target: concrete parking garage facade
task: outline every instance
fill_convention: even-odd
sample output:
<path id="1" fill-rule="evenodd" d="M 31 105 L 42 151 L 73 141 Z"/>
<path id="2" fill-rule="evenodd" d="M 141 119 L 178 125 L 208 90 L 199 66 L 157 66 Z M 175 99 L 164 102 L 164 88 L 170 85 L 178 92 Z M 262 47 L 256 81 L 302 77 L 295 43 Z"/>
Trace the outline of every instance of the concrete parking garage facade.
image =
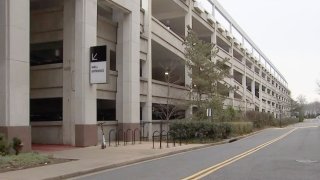
<path id="1" fill-rule="evenodd" d="M 230 93 L 224 104 L 243 111 L 252 110 L 271 113 L 276 117 L 289 116 L 290 93 L 286 80 L 272 63 L 228 14 L 216 0 L 205 1 L 183 0 L 23 0 L 0 0 L 0 131 L 10 138 L 16 136 L 22 138 L 26 150 L 31 149 L 31 143 L 48 144 L 65 144 L 77 146 L 87 146 L 96 145 L 100 136 L 97 123 L 106 121 L 106 131 L 117 126 L 121 129 L 138 129 L 142 122 L 156 122 L 159 118 L 154 111 L 155 106 L 168 103 L 168 98 L 172 104 L 182 103 L 188 96 L 190 80 L 188 71 L 184 64 L 184 48 L 182 44 L 187 33 L 187 26 L 191 27 L 202 40 L 216 44 L 219 49 L 218 57 L 231 59 L 226 65 L 230 67 L 232 77 L 225 80 L 228 84 L 239 87 L 237 91 Z M 109 72 L 107 84 L 90 84 L 90 47 L 105 45 Z M 165 75 L 166 67 L 172 67 L 173 81 L 167 82 Z M 192 114 L 192 107 L 181 110 L 186 118 Z M 145 131 L 152 131 L 156 125 L 146 127 Z"/>

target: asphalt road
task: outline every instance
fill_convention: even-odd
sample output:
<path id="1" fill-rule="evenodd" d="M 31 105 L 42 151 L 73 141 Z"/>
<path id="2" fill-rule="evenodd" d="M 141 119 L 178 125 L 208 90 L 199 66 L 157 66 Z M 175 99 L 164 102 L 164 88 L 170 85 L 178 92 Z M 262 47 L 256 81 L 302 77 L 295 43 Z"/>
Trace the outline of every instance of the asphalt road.
<path id="1" fill-rule="evenodd" d="M 108 170 L 103 171 L 76 178 L 79 179 L 95 179 L 99 180 L 112 179 L 130 180 L 137 179 L 141 180 L 144 179 L 160 180 L 169 179 L 203 179 L 226 180 L 284 180 L 320 180 L 320 119 L 306 120 L 306 122 L 282 129 L 268 129 L 249 137 L 228 144 L 224 144 L 174 155 L 167 157 Z"/>

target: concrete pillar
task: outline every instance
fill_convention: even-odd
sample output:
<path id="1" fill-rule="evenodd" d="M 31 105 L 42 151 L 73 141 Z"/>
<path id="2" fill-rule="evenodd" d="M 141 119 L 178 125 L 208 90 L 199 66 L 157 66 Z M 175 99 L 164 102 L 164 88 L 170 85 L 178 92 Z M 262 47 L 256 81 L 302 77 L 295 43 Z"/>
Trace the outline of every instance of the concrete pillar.
<path id="1" fill-rule="evenodd" d="M 263 105 L 262 98 L 262 85 L 260 82 L 259 87 L 259 102 L 260 100 L 259 107 L 259 112 L 262 112 L 262 103 Z"/>
<path id="2" fill-rule="evenodd" d="M 188 36 L 188 27 L 192 28 L 192 17 L 193 1 L 189 0 L 188 5 L 189 3 L 189 8 L 187 14 L 185 16 L 185 36 Z M 185 86 L 188 87 L 192 88 L 192 80 L 190 76 L 189 77 L 189 73 L 191 73 L 191 69 L 189 69 L 186 65 L 185 67 Z M 185 114 L 186 118 L 188 118 L 192 117 L 192 106 L 190 105 L 191 106 L 187 107 Z"/>
<path id="3" fill-rule="evenodd" d="M 212 33 L 210 39 L 211 37 L 211 43 L 215 44 L 216 45 L 217 44 L 216 40 L 216 36 L 217 32 L 216 27 L 215 27 L 213 32 Z M 217 62 L 217 58 L 216 57 L 212 57 L 211 60 L 211 61 L 216 63 Z M 214 46 L 214 48 L 217 48 L 217 46 Z"/>
<path id="4" fill-rule="evenodd" d="M 231 62 L 230 74 L 231 76 L 230 81 L 230 85 L 232 85 L 232 87 L 235 87 L 234 78 L 234 70 L 233 65 Z M 234 98 L 234 91 L 231 91 L 229 95 L 232 100 L 232 107 L 234 108 L 235 101 Z M 232 39 L 231 41 L 231 48 L 230 52 L 232 59 L 229 60 L 232 61 L 233 61 L 234 57 L 233 54 L 233 50 L 234 44 Z M 230 26 L 230 32 L 232 33 L 231 23 Z"/>
<path id="5" fill-rule="evenodd" d="M 29 54 L 29 19 L 30 15 L 29 6 L 29 0 L 21 3 L 16 0 L 2 0 L 0 3 L 0 58 L 0 121 L 1 133 L 5 133 L 7 135 L 16 135 L 14 131 L 18 128 L 25 128 L 29 129 Z M 10 134 L 11 131 L 14 134 Z M 19 109 L 19 111 L 15 110 Z"/>
<path id="6" fill-rule="evenodd" d="M 244 103 L 244 107 L 245 111 L 247 111 L 247 107 L 246 94 L 247 89 L 246 84 L 246 69 L 245 67 L 245 72 L 243 76 L 242 77 L 242 81 L 243 91 L 243 95 L 242 99 Z"/>
<path id="7" fill-rule="evenodd" d="M 235 81 L 233 77 L 234 75 L 234 69 L 232 64 L 231 63 L 230 73 L 231 77 L 229 78 L 230 82 L 229 84 L 233 87 L 235 87 L 235 82 L 233 81 Z M 232 106 L 233 108 L 235 103 L 234 98 L 234 90 L 233 90 L 229 92 L 229 98 L 231 98 L 232 102 Z"/>
<path id="8" fill-rule="evenodd" d="M 143 137 L 149 139 L 149 140 L 152 139 L 153 124 L 152 123 L 152 101 L 147 101 L 146 103 L 142 103 L 142 123 L 141 130 L 143 133 Z"/>
<path id="9" fill-rule="evenodd" d="M 251 85 L 251 92 L 252 98 L 252 102 L 254 105 L 255 108 L 255 82 L 256 81 L 252 80 Z"/>
<path id="10" fill-rule="evenodd" d="M 185 16 L 185 36 L 189 35 L 188 34 L 188 27 L 187 29 L 188 25 L 191 29 L 192 27 L 192 13 L 193 5 L 193 1 L 189 0 L 188 5 L 189 3 L 188 11 L 186 15 Z"/>
<path id="11" fill-rule="evenodd" d="M 90 47 L 96 45 L 97 27 L 97 0 L 64 0 L 64 51 L 63 74 L 63 138 L 64 144 L 71 144 L 77 146 L 91 146 L 97 144 L 97 127 L 96 123 L 97 119 L 96 113 L 97 109 L 96 100 L 96 85 L 91 84 L 89 79 L 90 75 L 89 68 L 90 62 L 89 55 Z"/>
<path id="12" fill-rule="evenodd" d="M 29 77 L 30 71 L 29 59 L 30 33 L 30 1 L 26 0 L 25 1 L 13 0 L 1 0 L 0 3 L 0 77 L 0 133 L 4 134 L 10 140 L 14 137 L 20 138 L 24 144 L 23 151 L 27 151 L 31 150 L 31 132 L 29 116 L 30 86 L 30 81 Z"/>
<path id="13" fill-rule="evenodd" d="M 187 14 L 185 16 L 185 36 L 188 36 L 188 27 L 192 28 L 192 13 L 193 5 L 193 1 L 190 0 L 189 3 L 189 8 Z M 189 76 L 189 74 L 191 71 L 186 65 L 185 68 L 185 83 L 187 87 L 191 87 L 192 80 Z"/>
<path id="14" fill-rule="evenodd" d="M 217 28 L 217 24 L 214 25 L 214 30 L 212 35 L 211 36 L 211 42 L 215 44 L 216 44 L 216 40 Z M 215 6 L 213 3 L 212 10 L 212 14 L 214 18 L 216 18 L 215 11 L 216 11 Z"/>
<path id="15" fill-rule="evenodd" d="M 145 71 L 148 82 L 147 102 L 144 104 L 143 109 L 142 120 L 148 124 L 144 127 L 147 127 L 143 130 L 148 133 L 148 138 L 152 140 L 152 25 L 151 27 L 152 21 L 152 0 L 144 0 L 142 4 L 142 6 L 145 11 L 145 27 L 146 33 L 148 40 L 148 51 L 146 65 L 146 71 Z"/>
<path id="16" fill-rule="evenodd" d="M 117 62 L 118 76 L 117 80 L 116 109 L 117 119 L 119 120 L 119 124 L 120 128 L 125 130 L 139 128 L 140 120 L 139 107 L 140 109 L 140 77 L 139 73 L 140 59 L 140 0 L 135 0 L 130 2 L 132 8 L 130 12 L 126 13 L 119 10 L 114 11 L 116 18 L 118 22 L 117 41 Z"/>
<path id="17" fill-rule="evenodd" d="M 243 82 L 243 88 L 244 86 L 243 91 L 244 96 L 243 96 L 245 111 L 247 111 L 247 107 L 246 94 L 247 89 L 246 84 L 247 71 L 246 60 L 245 55 L 243 58 L 244 69 Z M 244 44 L 244 38 L 242 38 L 242 44 Z"/>
<path id="18" fill-rule="evenodd" d="M 73 104 L 74 98 L 74 79 L 74 65 L 75 61 L 74 56 L 74 41 L 75 37 L 74 33 L 75 29 L 75 7 L 74 9 L 75 3 L 73 0 L 65 0 L 64 3 L 64 17 L 63 22 L 64 20 L 63 39 L 63 79 L 63 143 L 68 144 L 75 145 L 74 137 L 75 139 L 74 128 L 74 102 Z"/>
<path id="19" fill-rule="evenodd" d="M 212 43 L 215 45 L 217 44 L 217 37 L 216 39 L 217 33 L 217 26 L 215 23 L 213 31 L 211 34 L 211 38 L 210 36 L 211 42 Z M 211 15 L 215 16 L 215 8 L 213 5 L 212 10 L 213 14 Z M 211 60 L 214 62 L 216 62 L 216 59 L 213 57 Z M 218 48 L 216 46 L 213 48 Z"/>

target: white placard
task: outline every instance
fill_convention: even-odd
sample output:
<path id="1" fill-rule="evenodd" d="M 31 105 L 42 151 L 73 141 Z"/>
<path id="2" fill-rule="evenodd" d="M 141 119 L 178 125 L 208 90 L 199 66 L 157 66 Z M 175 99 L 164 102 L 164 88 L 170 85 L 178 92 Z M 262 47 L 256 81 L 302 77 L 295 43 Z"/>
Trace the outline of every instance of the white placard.
<path id="1" fill-rule="evenodd" d="M 102 61 L 98 62 L 91 62 L 90 73 L 90 81 L 92 84 L 99 83 L 106 83 L 107 81 L 107 65 L 106 61 Z"/>

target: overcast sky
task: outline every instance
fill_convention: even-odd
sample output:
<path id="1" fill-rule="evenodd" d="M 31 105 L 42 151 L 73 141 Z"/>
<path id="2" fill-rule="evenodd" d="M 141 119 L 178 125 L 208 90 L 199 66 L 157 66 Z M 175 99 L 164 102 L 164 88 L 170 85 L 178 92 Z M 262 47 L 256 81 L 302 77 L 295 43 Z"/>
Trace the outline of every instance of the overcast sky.
<path id="1" fill-rule="evenodd" d="M 286 79 L 294 99 L 301 94 L 306 96 L 309 103 L 320 99 L 320 97 L 317 93 L 316 81 L 320 79 L 320 0 L 229 0 L 218 0 L 219 2 L 233 18 L 259 47 L 273 63 Z"/>

